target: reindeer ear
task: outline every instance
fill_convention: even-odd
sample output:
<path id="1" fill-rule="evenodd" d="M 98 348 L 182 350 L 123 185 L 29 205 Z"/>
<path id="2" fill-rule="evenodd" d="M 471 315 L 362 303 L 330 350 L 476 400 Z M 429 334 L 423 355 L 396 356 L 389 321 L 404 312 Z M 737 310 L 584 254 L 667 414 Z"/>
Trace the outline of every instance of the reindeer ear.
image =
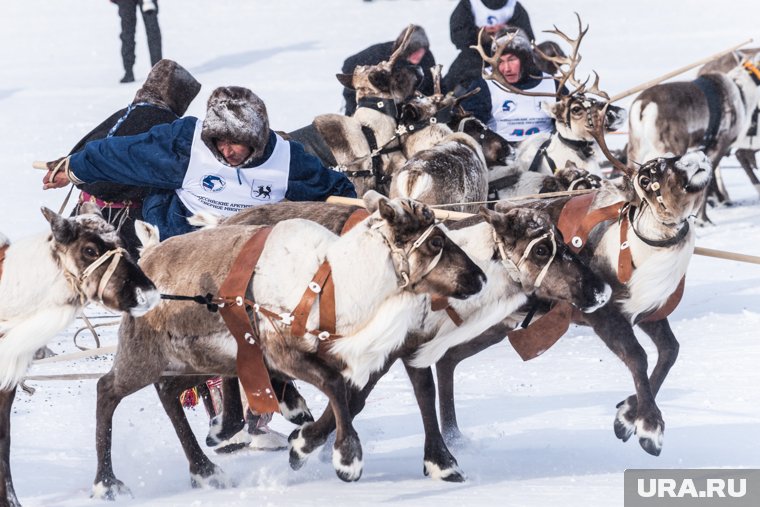
<path id="1" fill-rule="evenodd" d="M 373 213 L 379 209 L 379 205 L 380 201 L 388 201 L 388 198 L 374 190 L 369 190 L 362 197 L 366 207 L 369 212 Z"/>
<path id="2" fill-rule="evenodd" d="M 41 210 L 43 215 L 50 224 L 54 239 L 57 242 L 64 245 L 71 243 L 77 236 L 77 230 L 75 224 L 46 207 L 42 207 Z"/>
<path id="3" fill-rule="evenodd" d="M 87 214 L 94 214 L 102 217 L 102 213 L 100 208 L 95 204 L 88 201 L 84 201 L 80 206 L 78 211 L 78 215 Z"/>
<path id="4" fill-rule="evenodd" d="M 353 75 L 351 74 L 336 74 L 336 77 L 339 82 L 345 87 L 353 90 L 355 88 L 353 85 Z"/>
<path id="5" fill-rule="evenodd" d="M 380 213 L 380 216 L 390 224 L 393 224 L 397 217 L 397 214 L 395 209 L 391 202 L 387 199 L 379 200 L 379 204 L 378 208 Z"/>
<path id="6" fill-rule="evenodd" d="M 561 110 L 564 106 L 562 101 L 552 103 L 544 100 L 540 102 L 541 110 L 551 117 L 555 119 L 562 118 Z"/>
<path id="7" fill-rule="evenodd" d="M 143 249 L 157 245 L 160 241 L 159 229 L 155 226 L 141 220 L 135 220 L 134 225 L 135 232 L 137 237 L 140 241 Z"/>

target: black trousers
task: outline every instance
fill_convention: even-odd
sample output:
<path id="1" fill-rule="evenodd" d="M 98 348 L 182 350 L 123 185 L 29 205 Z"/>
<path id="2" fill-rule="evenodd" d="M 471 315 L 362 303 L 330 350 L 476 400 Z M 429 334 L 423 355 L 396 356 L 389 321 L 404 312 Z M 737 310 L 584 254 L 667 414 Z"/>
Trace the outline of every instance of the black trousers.
<path id="1" fill-rule="evenodd" d="M 142 0 L 116 0 L 118 7 L 118 12 L 121 19 L 121 36 L 122 46 L 121 50 L 124 68 L 126 72 L 131 72 L 135 62 L 135 37 L 137 18 L 137 10 L 140 9 L 147 34 L 147 39 L 151 62 L 151 66 L 155 65 L 162 57 L 161 42 L 161 35 L 157 17 L 158 11 L 157 0 L 153 0 L 156 5 L 156 9 L 145 12 L 143 11 Z"/>

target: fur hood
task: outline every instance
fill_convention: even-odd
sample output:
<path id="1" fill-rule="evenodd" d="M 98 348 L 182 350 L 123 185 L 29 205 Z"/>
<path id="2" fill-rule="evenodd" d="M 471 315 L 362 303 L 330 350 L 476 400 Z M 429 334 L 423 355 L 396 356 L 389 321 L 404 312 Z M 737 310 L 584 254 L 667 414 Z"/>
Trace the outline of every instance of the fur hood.
<path id="1" fill-rule="evenodd" d="M 427 51 L 429 51 L 429 40 L 424 29 L 418 25 L 410 25 L 412 29 L 408 45 L 402 56 L 404 59 L 419 49 L 423 48 Z M 407 30 L 407 27 L 399 34 L 392 47 L 392 51 L 395 51 L 401 43 Z"/>
<path id="2" fill-rule="evenodd" d="M 217 150 L 214 141 L 218 139 L 224 139 L 249 146 L 252 150 L 252 154 L 242 163 L 243 168 L 251 161 L 262 157 L 268 142 L 270 133 L 267 110 L 263 101 L 249 89 L 235 86 L 215 88 L 208 100 L 206 114 L 202 127 L 201 138 L 217 159 L 226 164 L 224 157 Z"/>
<path id="3" fill-rule="evenodd" d="M 542 73 L 535 62 L 535 55 L 533 49 L 532 43 L 525 31 L 519 28 L 509 26 L 500 31 L 494 39 L 491 48 L 492 54 L 495 53 L 497 46 L 507 41 L 509 41 L 503 54 L 513 54 L 519 58 L 521 63 L 521 82 L 531 76 L 536 77 L 540 77 Z"/>
<path id="4" fill-rule="evenodd" d="M 134 103 L 146 102 L 168 108 L 179 117 L 183 116 L 192 101 L 200 91 L 201 85 L 189 72 L 176 62 L 168 59 L 162 59 L 153 66 L 144 84 L 137 92 L 134 98 Z"/>

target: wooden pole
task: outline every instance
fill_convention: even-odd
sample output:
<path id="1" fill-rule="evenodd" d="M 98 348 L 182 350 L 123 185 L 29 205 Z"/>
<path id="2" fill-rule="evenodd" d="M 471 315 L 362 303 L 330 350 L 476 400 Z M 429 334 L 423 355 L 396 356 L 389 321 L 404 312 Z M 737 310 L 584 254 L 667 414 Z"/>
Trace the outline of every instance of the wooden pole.
<path id="1" fill-rule="evenodd" d="M 756 256 L 719 250 L 710 249 L 699 247 L 695 247 L 694 254 L 704 256 L 755 264 L 760 264 L 760 257 Z M 437 219 L 444 220 L 459 220 L 471 217 L 473 214 L 469 213 L 449 211 L 435 208 L 432 208 Z M 328 203 L 340 204 L 349 206 L 351 205 L 365 207 L 364 201 L 360 199 L 335 196 L 331 196 L 327 200 Z M 521 196 L 513 199 L 517 200 L 532 197 L 530 196 Z M 541 196 L 547 196 L 550 194 L 538 194 Z"/>
<path id="2" fill-rule="evenodd" d="M 31 166 L 35 169 L 48 170 L 47 163 L 43 161 L 34 161 Z"/>
<path id="3" fill-rule="evenodd" d="M 609 102 L 612 103 L 620 100 L 675 76 L 685 72 L 693 68 L 718 58 L 726 54 L 736 50 L 741 47 L 752 42 L 752 38 L 745 41 L 730 48 L 675 70 L 656 78 L 620 93 L 610 98 Z"/>

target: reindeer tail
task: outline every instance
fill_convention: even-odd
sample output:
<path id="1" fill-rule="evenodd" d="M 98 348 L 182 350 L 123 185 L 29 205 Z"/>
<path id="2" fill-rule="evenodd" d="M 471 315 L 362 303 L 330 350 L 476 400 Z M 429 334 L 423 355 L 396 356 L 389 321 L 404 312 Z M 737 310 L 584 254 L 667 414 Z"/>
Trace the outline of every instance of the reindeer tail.
<path id="1" fill-rule="evenodd" d="M 188 223 L 194 226 L 204 228 L 204 229 L 217 227 L 222 221 L 222 217 L 206 211 L 201 211 L 194 214 L 188 218 Z"/>

